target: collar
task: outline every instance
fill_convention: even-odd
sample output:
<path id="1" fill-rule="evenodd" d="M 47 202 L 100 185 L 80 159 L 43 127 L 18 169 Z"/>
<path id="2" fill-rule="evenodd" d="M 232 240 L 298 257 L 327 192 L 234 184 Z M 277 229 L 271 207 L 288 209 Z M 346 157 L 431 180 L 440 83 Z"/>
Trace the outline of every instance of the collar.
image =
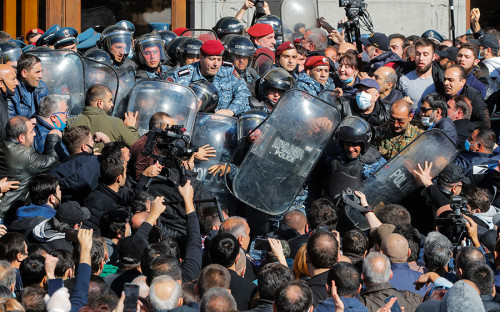
<path id="1" fill-rule="evenodd" d="M 391 268 L 402 269 L 410 269 L 408 263 L 406 262 L 402 263 L 391 263 Z"/>
<path id="2" fill-rule="evenodd" d="M 386 289 L 396 289 L 388 282 L 384 283 L 383 283 L 372 285 L 361 291 L 360 295 L 362 296 L 365 294 L 373 292 L 377 292 Z"/>

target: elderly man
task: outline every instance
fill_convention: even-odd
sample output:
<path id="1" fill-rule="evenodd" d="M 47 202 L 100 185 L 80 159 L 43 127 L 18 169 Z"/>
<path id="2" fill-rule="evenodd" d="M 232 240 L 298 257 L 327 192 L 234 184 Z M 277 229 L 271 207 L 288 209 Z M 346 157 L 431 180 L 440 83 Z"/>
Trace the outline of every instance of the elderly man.
<path id="1" fill-rule="evenodd" d="M 320 28 L 311 28 L 306 31 L 302 40 L 301 39 L 301 44 L 305 49 L 309 51 L 309 55 L 314 54 L 311 52 L 316 52 L 316 54 L 324 54 L 324 50 L 326 49 L 327 45 L 327 35 L 326 31 Z"/>
<path id="2" fill-rule="evenodd" d="M 9 118 L 11 118 L 18 115 L 31 118 L 38 109 L 39 101 L 48 94 L 48 89 L 46 84 L 41 80 L 43 77 L 41 60 L 36 56 L 28 54 L 22 54 L 18 61 L 17 68 L 17 77 L 20 83 L 16 88 L 16 92 L 8 93 L 9 114 Z"/>
<path id="3" fill-rule="evenodd" d="M 377 128 L 389 120 L 389 107 L 384 102 L 380 101 L 380 88 L 376 81 L 372 79 L 363 79 L 353 87 L 358 89 L 357 90 L 356 96 L 351 99 L 351 103 L 352 115 L 360 117 L 367 121 L 375 130 Z"/>
<path id="4" fill-rule="evenodd" d="M 378 128 L 375 137 L 375 143 L 383 157 L 388 160 L 393 157 L 420 135 L 424 131 L 410 124 L 413 117 L 411 106 L 411 104 L 404 100 L 398 100 L 392 105 L 388 122 Z"/>
<path id="5" fill-rule="evenodd" d="M 173 73 L 167 80 L 173 82 L 177 82 L 184 85 L 188 85 L 192 82 L 200 80 L 206 80 L 211 82 L 216 88 L 219 94 L 219 100 L 216 109 L 216 113 L 231 116 L 240 115 L 246 111 L 249 107 L 248 100 L 251 94 L 244 80 L 243 81 L 234 67 L 231 63 L 222 62 L 222 56 L 225 50 L 224 46 L 219 42 L 215 40 L 209 40 L 202 44 L 200 51 L 201 52 L 200 61 L 183 67 Z M 268 25 L 266 24 L 257 24 L 260 25 Z"/>
<path id="6" fill-rule="evenodd" d="M 263 23 L 255 24 L 248 29 L 248 33 L 251 40 L 257 49 L 262 48 L 267 48 L 275 52 L 275 47 L 276 43 L 274 30 L 272 26 L 268 24 Z"/>
<path id="7" fill-rule="evenodd" d="M 297 81 L 297 88 L 305 91 L 313 95 L 317 96 L 325 89 L 329 90 L 333 90 L 335 87 L 333 80 L 329 77 L 330 69 L 330 65 L 327 58 L 323 56 L 310 56 L 306 61 L 305 65 L 305 70 L 299 74 Z"/>
<path id="8" fill-rule="evenodd" d="M 34 144 L 35 150 L 41 155 L 44 151 L 46 137 L 51 130 L 56 129 L 62 132 L 66 127 L 68 117 L 69 113 L 67 104 L 63 96 L 59 95 L 48 95 L 41 100 L 39 107 L 38 113 L 35 117 L 37 122 L 37 126 L 35 129 L 36 134 Z M 62 142 L 59 142 L 55 148 L 56 151 L 60 160 L 62 160 L 69 155 L 68 151 Z"/>
<path id="9" fill-rule="evenodd" d="M 16 88 L 19 84 L 16 74 L 16 70 L 12 66 L 5 64 L 1 64 L 0 67 L 0 140 L 3 141 L 6 136 L 6 127 L 9 120 L 9 113 L 8 108 L 7 97 L 15 94 Z"/>
<path id="10" fill-rule="evenodd" d="M 60 131 L 55 129 L 50 131 L 47 136 L 45 146 L 45 151 L 43 155 L 37 153 L 32 147 L 36 135 L 34 130 L 35 126 L 32 121 L 23 116 L 15 116 L 9 120 L 7 127 L 7 135 L 9 140 L 0 142 L 0 178 L 6 177 L 10 180 L 15 180 L 20 181 L 20 185 L 18 189 L 6 193 L 0 204 L 0 217 L 4 218 L 9 209 L 18 207 L 16 202 L 21 201 L 21 206 L 25 204 L 28 196 L 27 184 L 32 176 L 47 171 L 49 168 L 58 163 L 58 158 L 54 149 L 55 145 L 59 142 L 62 135 Z"/>
<path id="11" fill-rule="evenodd" d="M 403 98 L 402 92 L 396 89 L 398 77 L 395 70 L 392 67 L 382 66 L 376 70 L 374 74 L 374 78 L 378 84 L 380 88 L 380 100 L 384 102 L 384 104 L 391 106 L 395 101 Z"/>

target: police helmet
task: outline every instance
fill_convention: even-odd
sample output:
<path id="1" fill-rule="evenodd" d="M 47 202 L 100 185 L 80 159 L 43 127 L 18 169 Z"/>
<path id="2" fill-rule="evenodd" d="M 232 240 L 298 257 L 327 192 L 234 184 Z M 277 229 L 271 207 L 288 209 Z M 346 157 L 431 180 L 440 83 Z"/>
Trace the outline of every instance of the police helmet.
<path id="1" fill-rule="evenodd" d="M 240 35 L 235 35 L 230 38 L 227 42 L 225 46 L 226 50 L 227 53 L 231 55 L 238 55 L 242 56 L 253 57 L 253 56 L 255 52 L 255 48 L 253 44 L 250 39 L 244 36 Z"/>
<path id="2" fill-rule="evenodd" d="M 4 42 L 0 42 L 0 63 L 5 64 L 8 62 L 17 62 L 22 53 L 22 50 L 15 44 L 11 42 L 3 41 Z"/>
<path id="3" fill-rule="evenodd" d="M 159 57 L 158 61 L 162 61 L 165 60 L 165 55 L 163 41 L 159 35 L 155 34 L 145 34 L 138 37 L 135 42 L 136 55 L 141 65 L 147 65 L 146 61 L 144 57 L 144 54 L 153 52 L 153 50 L 146 51 L 145 49 L 158 48 L 157 52 Z"/>
<path id="4" fill-rule="evenodd" d="M 343 142 L 360 143 L 362 148 L 362 154 L 366 151 L 368 147 L 368 143 L 370 142 L 372 134 L 370 125 L 363 119 L 359 117 L 355 116 L 348 116 L 342 121 L 337 130 L 337 136 L 340 141 Z"/>
<path id="5" fill-rule="evenodd" d="M 159 31 L 152 32 L 155 33 L 160 36 L 163 41 L 164 46 L 166 47 L 174 38 L 179 37 L 173 31 L 167 30 L 159 30 Z"/>
<path id="6" fill-rule="evenodd" d="M 135 27 L 133 23 L 127 20 L 122 20 L 118 22 L 114 25 L 117 25 L 121 26 L 126 29 L 133 35 L 135 31 Z"/>
<path id="7" fill-rule="evenodd" d="M 198 112 L 213 112 L 218 103 L 219 96 L 216 87 L 211 83 L 205 80 L 201 80 L 190 83 L 189 86 L 194 92 L 201 103 L 199 103 L 199 107 Z"/>
<path id="8" fill-rule="evenodd" d="M 233 34 L 243 34 L 244 32 L 244 26 L 241 22 L 241 21 L 234 17 L 231 17 L 227 16 L 229 17 L 224 17 L 219 20 L 213 28 L 217 35 L 220 39 L 224 38 L 226 35 Z"/>
<path id="9" fill-rule="evenodd" d="M 189 38 L 187 37 L 177 37 L 170 41 L 166 48 L 167 54 L 170 59 L 171 66 L 175 66 L 179 61 L 178 57 L 179 55 L 179 45 L 185 40 Z"/>
<path id="10" fill-rule="evenodd" d="M 84 57 L 91 59 L 100 63 L 103 63 L 107 65 L 112 66 L 113 65 L 113 61 L 110 55 L 105 51 L 101 49 L 97 48 L 93 48 L 84 53 Z"/>
<path id="11" fill-rule="evenodd" d="M 256 94 L 257 99 L 261 101 L 265 101 L 274 106 L 277 104 L 273 102 L 268 100 L 267 96 L 267 91 L 271 88 L 283 91 L 286 91 L 292 88 L 295 84 L 295 80 L 289 73 L 289 72 L 282 68 L 275 68 L 270 70 L 261 77 L 257 83 Z"/>
<path id="12" fill-rule="evenodd" d="M 256 23 L 263 23 L 268 24 L 272 26 L 276 36 L 276 45 L 279 46 L 282 42 L 283 44 L 283 39 L 282 24 L 280 18 L 274 15 L 264 15 L 257 20 Z"/>
<path id="13" fill-rule="evenodd" d="M 99 42 L 100 47 L 110 53 L 111 53 L 111 47 L 115 44 L 125 44 L 125 55 L 131 54 L 132 50 L 132 33 L 124 27 L 118 25 L 114 25 L 108 27 L 102 32 L 100 37 Z"/>
<path id="14" fill-rule="evenodd" d="M 202 41 L 196 38 L 186 38 L 179 46 L 178 51 L 182 57 L 187 54 L 198 55 L 202 54 L 201 53 L 200 50 L 203 43 Z"/>
<path id="15" fill-rule="evenodd" d="M 238 118 L 237 128 L 238 132 L 238 140 L 245 138 L 251 132 L 257 128 L 261 124 L 263 123 L 268 116 L 263 110 L 257 109 L 250 109 Z"/>

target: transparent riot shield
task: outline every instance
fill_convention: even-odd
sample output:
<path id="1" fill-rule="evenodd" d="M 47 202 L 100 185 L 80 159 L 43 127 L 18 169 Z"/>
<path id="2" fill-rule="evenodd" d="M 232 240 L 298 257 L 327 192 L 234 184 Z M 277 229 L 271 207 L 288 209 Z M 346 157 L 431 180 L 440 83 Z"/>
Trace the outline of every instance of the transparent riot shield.
<path id="1" fill-rule="evenodd" d="M 182 32 L 180 36 L 195 38 L 199 39 L 203 42 L 205 42 L 209 40 L 217 40 L 218 38 L 216 32 L 210 29 L 188 29 L 183 32 Z"/>
<path id="2" fill-rule="evenodd" d="M 264 122 L 267 117 L 266 113 L 260 110 L 250 110 L 243 114 L 238 120 L 237 128 L 238 132 L 238 141 L 245 138 Z"/>
<path id="3" fill-rule="evenodd" d="M 303 37 L 301 30 L 301 28 L 306 29 L 317 26 L 318 13 L 316 0 L 283 0 L 281 4 L 281 17 L 284 41 L 293 41 L 294 39 Z"/>
<path id="4" fill-rule="evenodd" d="M 189 87 L 176 83 L 161 81 L 146 80 L 137 83 L 132 90 L 130 94 L 128 107 L 127 111 L 139 113 L 137 119 L 137 126 L 138 132 L 142 135 L 149 131 L 149 121 L 152 115 L 157 112 L 164 112 L 170 115 L 177 121 L 177 125 L 183 125 L 186 130 L 185 135 L 191 135 L 193 130 L 195 118 L 197 110 L 197 99 L 195 94 Z"/>
<path id="5" fill-rule="evenodd" d="M 332 104 L 332 105 L 336 104 L 338 96 L 338 92 L 333 90 L 327 89 L 324 90 L 317 96 L 326 102 Z"/>
<path id="6" fill-rule="evenodd" d="M 458 149 L 454 142 L 442 131 L 438 129 L 433 129 L 425 132 L 421 135 L 378 170 L 358 187 L 359 191 L 363 192 L 366 196 L 369 204 L 373 206 L 375 211 L 382 209 L 386 204 L 397 204 L 419 187 L 415 175 L 414 170 L 418 170 L 418 164 L 424 167 L 425 161 L 433 163 L 431 175 L 434 179 L 446 166 L 455 160 L 459 153 Z"/>
<path id="7" fill-rule="evenodd" d="M 286 211 L 291 205 L 321 154 L 325 145 L 340 122 L 340 114 L 338 110 L 316 97 L 297 89 L 292 89 L 284 93 L 275 109 L 265 123 L 260 127 L 262 134 L 253 144 L 243 161 L 233 180 L 233 190 L 236 197 L 243 202 L 256 209 L 272 215 L 277 215 Z"/>
<path id="8" fill-rule="evenodd" d="M 201 161 L 196 163 L 195 168 L 198 174 L 197 178 L 204 183 L 206 187 L 226 205 L 230 194 L 225 185 L 224 177 L 219 174 L 211 175 L 207 170 L 214 165 L 224 165 L 231 162 L 237 146 L 237 118 L 214 114 L 206 113 L 198 113 L 196 119 L 191 142 L 193 146 L 199 147 L 208 144 L 216 149 L 216 157 L 212 158 L 208 161 Z"/>
<path id="9" fill-rule="evenodd" d="M 106 64 L 99 62 L 89 58 L 82 57 L 84 65 L 85 75 L 85 94 L 90 87 L 97 84 L 105 86 L 109 88 L 113 95 L 113 103 L 116 104 L 116 97 L 119 86 L 119 80 L 118 75 L 114 69 L 110 66 Z"/>
<path id="10" fill-rule="evenodd" d="M 115 105 L 113 112 L 113 116 L 120 118 L 123 118 L 128 106 L 130 93 L 135 84 L 135 74 L 133 70 L 129 69 L 122 70 L 117 70 L 118 80 L 118 89 L 116 94 Z"/>
<path id="11" fill-rule="evenodd" d="M 49 51 L 29 51 L 28 53 L 36 56 L 41 59 L 43 74 L 42 80 L 47 84 L 49 94 L 57 94 L 62 95 L 66 98 L 70 114 L 76 115 L 82 112 L 85 105 L 84 100 L 85 100 L 84 65 L 80 56 L 72 50 L 51 50 Z"/>
<path id="12" fill-rule="evenodd" d="M 264 53 L 261 53 L 255 57 L 252 67 L 256 70 L 257 74 L 261 77 L 268 71 L 272 69 L 274 61 L 273 60 L 270 56 Z"/>

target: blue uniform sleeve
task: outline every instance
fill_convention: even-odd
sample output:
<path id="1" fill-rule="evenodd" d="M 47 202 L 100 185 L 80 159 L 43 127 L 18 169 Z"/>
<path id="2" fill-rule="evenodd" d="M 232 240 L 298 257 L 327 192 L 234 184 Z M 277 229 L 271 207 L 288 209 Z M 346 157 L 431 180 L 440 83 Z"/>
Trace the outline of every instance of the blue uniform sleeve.
<path id="1" fill-rule="evenodd" d="M 248 88 L 246 82 L 242 79 L 236 76 L 236 74 L 232 74 L 231 78 L 231 82 L 233 87 L 233 99 L 229 105 L 228 109 L 234 112 L 235 116 L 239 116 L 240 115 L 249 109 L 249 99 L 251 96 L 250 90 Z"/>
<path id="2" fill-rule="evenodd" d="M 371 164 L 365 164 L 363 167 L 363 180 L 365 180 L 372 175 L 382 166 L 387 162 L 385 158 L 383 157 L 379 157 L 376 162 L 375 162 Z"/>

